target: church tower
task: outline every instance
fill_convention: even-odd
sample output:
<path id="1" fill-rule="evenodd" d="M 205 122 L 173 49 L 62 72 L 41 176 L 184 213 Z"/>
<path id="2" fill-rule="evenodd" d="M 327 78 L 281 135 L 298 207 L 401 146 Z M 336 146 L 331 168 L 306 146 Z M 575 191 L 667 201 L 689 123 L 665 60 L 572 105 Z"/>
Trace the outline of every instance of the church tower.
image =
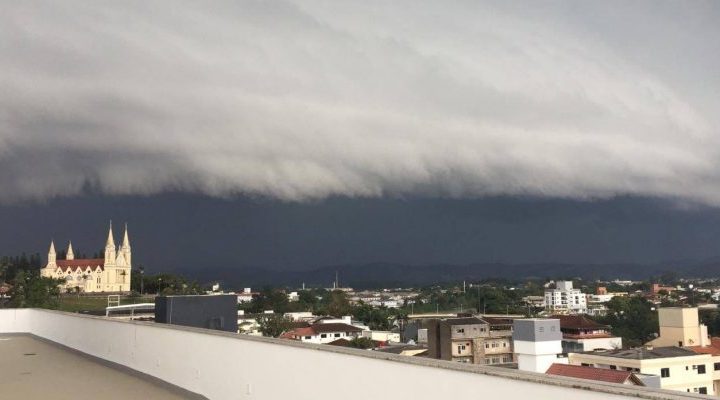
<path id="1" fill-rule="evenodd" d="M 66 255 L 66 260 L 74 260 L 74 254 L 71 241 L 70 240 L 68 247 L 68 249 Z"/>
<path id="2" fill-rule="evenodd" d="M 112 227 L 112 221 L 110 221 L 110 225 L 107 239 L 105 249 L 104 266 L 114 266 L 116 258 L 116 247 L 114 241 Z"/>
<path id="3" fill-rule="evenodd" d="M 54 243 L 55 242 L 51 240 L 51 242 L 48 254 L 48 261 L 47 268 L 55 268 L 56 266 L 56 253 Z"/>

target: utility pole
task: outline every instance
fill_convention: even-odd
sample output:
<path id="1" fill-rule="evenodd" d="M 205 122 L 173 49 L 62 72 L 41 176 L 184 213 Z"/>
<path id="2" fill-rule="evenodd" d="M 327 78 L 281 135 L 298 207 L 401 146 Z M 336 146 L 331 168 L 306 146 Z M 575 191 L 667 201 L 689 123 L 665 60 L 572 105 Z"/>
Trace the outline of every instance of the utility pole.
<path id="1" fill-rule="evenodd" d="M 140 274 L 141 278 L 140 287 L 140 292 L 141 296 L 143 295 L 144 291 L 144 267 L 140 266 L 139 269 Z"/>

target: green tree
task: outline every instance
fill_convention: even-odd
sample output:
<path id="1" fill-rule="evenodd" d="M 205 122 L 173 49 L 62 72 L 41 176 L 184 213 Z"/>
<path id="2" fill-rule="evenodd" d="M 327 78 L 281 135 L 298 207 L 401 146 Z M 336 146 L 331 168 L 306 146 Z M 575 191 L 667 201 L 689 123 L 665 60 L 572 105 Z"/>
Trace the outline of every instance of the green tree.
<path id="1" fill-rule="evenodd" d="M 53 309 L 58 307 L 59 303 L 58 299 L 60 292 L 58 285 L 62 282 L 51 278 L 42 277 L 35 271 L 20 270 L 15 277 L 13 291 L 11 295 L 11 302 L 12 307 L 25 308 L 33 307 L 38 308 L 49 308 Z"/>
<path id="2" fill-rule="evenodd" d="M 608 311 L 606 316 L 600 319 L 600 322 L 611 326 L 613 334 L 622 337 L 624 346 L 629 347 L 639 346 L 657 337 L 658 327 L 658 319 L 657 314 L 653 309 L 653 304 L 641 297 L 623 297 L 615 296 L 607 303 Z"/>
<path id="3" fill-rule="evenodd" d="M 259 325 L 259 329 L 263 336 L 277 337 L 291 328 L 292 322 L 290 319 L 278 314 L 265 314 L 256 319 Z"/>
<path id="4" fill-rule="evenodd" d="M 370 349 L 375 347 L 374 341 L 369 338 L 363 337 L 356 337 L 349 341 L 349 347 L 363 349 Z"/>
<path id="5" fill-rule="evenodd" d="M 289 311 L 289 301 L 287 295 L 284 290 L 269 288 L 271 287 L 264 287 L 257 296 L 252 299 L 251 304 L 248 310 L 253 313 L 261 313 L 272 310 L 273 311 L 282 314 Z"/>
<path id="6" fill-rule="evenodd" d="M 327 309 L 326 307 L 327 314 L 332 316 L 339 317 L 351 314 L 352 308 L 348 300 L 345 292 L 339 290 L 335 290 L 330 292 L 328 296 Z"/>

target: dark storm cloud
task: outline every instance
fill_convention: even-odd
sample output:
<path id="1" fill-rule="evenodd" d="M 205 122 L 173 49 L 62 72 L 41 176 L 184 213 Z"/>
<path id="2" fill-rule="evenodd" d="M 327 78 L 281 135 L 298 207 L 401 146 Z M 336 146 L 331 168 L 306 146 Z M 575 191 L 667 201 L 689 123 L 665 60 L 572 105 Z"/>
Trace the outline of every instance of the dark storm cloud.
<path id="1" fill-rule="evenodd" d="M 720 205 L 720 169 L 717 100 L 720 45 L 718 2 L 668 3 L 649 2 L 588 4 L 551 2 L 535 3 L 301 1 L 297 2 L 143 2 L 25 1 L 5 3 L 0 18 L 0 180 L 2 201 L 77 195 L 89 187 L 107 194 L 152 194 L 165 191 L 188 191 L 220 196 L 246 194 L 298 200 L 340 196 L 420 195 L 470 197 L 499 194 L 589 198 L 627 194 L 680 198 Z"/>

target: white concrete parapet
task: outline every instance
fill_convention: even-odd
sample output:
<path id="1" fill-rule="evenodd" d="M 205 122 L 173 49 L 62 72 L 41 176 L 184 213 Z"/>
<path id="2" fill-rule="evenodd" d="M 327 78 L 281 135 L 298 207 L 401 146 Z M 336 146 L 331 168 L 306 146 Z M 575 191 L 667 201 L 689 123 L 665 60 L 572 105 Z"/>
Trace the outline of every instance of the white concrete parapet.
<path id="1" fill-rule="evenodd" d="M 549 399 L 566 398 L 595 400 L 628 398 L 671 399 L 702 398 L 675 392 L 592 382 L 478 365 L 472 365 L 331 346 L 306 344 L 285 340 L 246 336 L 223 332 L 135 321 L 123 321 L 91 316 L 36 309 L 0 309 L 0 333 L 29 333 L 87 354 L 149 375 L 211 399 L 256 399 L 311 398 L 315 400 L 335 399 L 341 393 L 344 400 L 359 400 L 391 398 L 412 398 L 419 399 L 464 397 Z M 315 390 L 315 383 L 322 381 L 323 390 Z M 371 382 L 366 385 L 357 382 Z"/>

